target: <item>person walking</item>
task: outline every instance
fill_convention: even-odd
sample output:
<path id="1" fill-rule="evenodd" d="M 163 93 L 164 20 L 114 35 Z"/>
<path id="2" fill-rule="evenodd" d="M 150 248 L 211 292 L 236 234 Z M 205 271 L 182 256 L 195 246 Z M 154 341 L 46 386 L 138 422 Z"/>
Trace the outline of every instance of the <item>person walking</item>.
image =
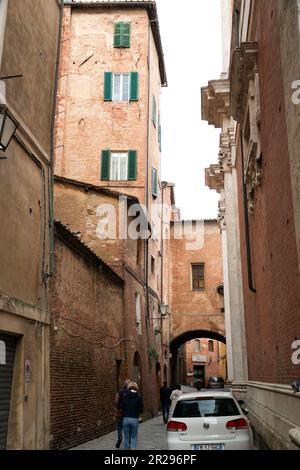
<path id="1" fill-rule="evenodd" d="M 130 382 L 128 385 L 128 389 L 122 398 L 121 407 L 123 411 L 123 420 L 124 442 L 124 450 L 130 449 L 135 450 L 137 447 L 138 430 L 139 422 L 139 416 L 143 411 L 143 402 L 141 397 L 139 393 L 138 385 L 134 382 Z"/>
<path id="2" fill-rule="evenodd" d="M 165 424 L 167 423 L 169 414 L 170 404 L 171 402 L 170 397 L 172 392 L 171 388 L 167 386 L 167 382 L 165 381 L 164 380 L 163 385 L 160 389 L 160 399 L 162 410 L 163 416 L 163 420 Z"/>
<path id="3" fill-rule="evenodd" d="M 174 411 L 178 398 L 182 395 L 181 386 L 179 385 L 178 384 L 172 392 L 170 397 L 171 401 L 171 404 L 169 414 L 171 418 L 172 416 Z"/>
<path id="4" fill-rule="evenodd" d="M 117 437 L 116 448 L 120 448 L 121 442 L 122 444 L 123 430 L 123 411 L 121 405 L 124 394 L 127 392 L 128 385 L 131 381 L 130 379 L 126 379 L 124 382 L 123 387 L 116 395 L 115 400 L 116 411 L 117 431 Z"/>

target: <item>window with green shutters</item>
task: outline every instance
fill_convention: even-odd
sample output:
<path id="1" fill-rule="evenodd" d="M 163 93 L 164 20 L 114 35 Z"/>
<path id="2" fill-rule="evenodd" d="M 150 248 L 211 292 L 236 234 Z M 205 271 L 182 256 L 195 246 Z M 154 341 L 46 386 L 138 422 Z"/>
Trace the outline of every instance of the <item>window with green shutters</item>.
<path id="1" fill-rule="evenodd" d="M 157 110 L 156 103 L 156 99 L 154 95 L 153 95 L 152 112 L 152 121 L 155 127 L 156 127 L 156 108 Z"/>
<path id="2" fill-rule="evenodd" d="M 107 149 L 102 150 L 101 161 L 101 180 L 106 181 L 110 180 L 113 181 L 131 181 L 136 180 L 137 174 L 137 150 L 130 150 L 127 152 L 112 152 Z"/>
<path id="3" fill-rule="evenodd" d="M 104 72 L 104 101 L 139 101 L 139 72 L 122 73 L 118 73 L 114 74 L 110 72 Z"/>
<path id="4" fill-rule="evenodd" d="M 127 22 L 117 22 L 116 24 L 115 22 L 114 41 L 114 47 L 117 48 L 130 48 L 130 42 L 131 24 Z"/>
<path id="5" fill-rule="evenodd" d="M 158 194 L 158 183 L 157 170 L 154 168 L 152 168 L 152 196 L 156 198 Z"/>

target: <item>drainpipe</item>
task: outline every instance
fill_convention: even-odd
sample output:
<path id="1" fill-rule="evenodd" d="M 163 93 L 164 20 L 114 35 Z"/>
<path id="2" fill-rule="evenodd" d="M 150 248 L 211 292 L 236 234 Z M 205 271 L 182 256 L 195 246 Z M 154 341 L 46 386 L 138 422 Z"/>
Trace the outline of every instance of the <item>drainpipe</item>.
<path id="1" fill-rule="evenodd" d="M 247 186 L 246 181 L 244 175 L 244 154 L 243 137 L 242 130 L 240 130 L 241 155 L 242 159 L 242 165 L 243 191 L 244 213 L 245 230 L 246 248 L 247 261 L 248 281 L 248 285 L 251 292 L 256 293 L 256 288 L 254 287 L 253 278 L 252 268 L 251 251 L 250 233 L 249 222 L 248 209 L 247 190 Z"/>
<path id="2" fill-rule="evenodd" d="M 55 270 L 54 261 L 54 180 L 55 138 L 55 126 L 57 103 L 57 97 L 59 74 L 59 70 L 61 50 L 62 30 L 63 23 L 64 5 L 64 0 L 60 0 L 60 12 L 58 32 L 57 45 L 57 50 L 55 70 L 55 75 L 53 91 L 52 107 L 51 126 L 51 141 L 50 160 L 49 183 L 49 214 L 50 236 L 50 275 L 53 275 Z"/>

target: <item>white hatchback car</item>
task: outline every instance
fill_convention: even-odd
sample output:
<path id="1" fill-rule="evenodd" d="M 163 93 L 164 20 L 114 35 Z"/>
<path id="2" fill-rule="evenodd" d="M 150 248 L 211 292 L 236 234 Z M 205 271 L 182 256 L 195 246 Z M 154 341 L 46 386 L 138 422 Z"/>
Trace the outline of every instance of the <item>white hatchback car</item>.
<path id="1" fill-rule="evenodd" d="M 169 450 L 188 450 L 192 451 L 203 450 L 249 450 L 253 449 L 253 437 L 251 428 L 249 422 L 233 394 L 229 391 L 208 390 L 192 393 L 184 394 L 179 397 L 172 416 L 167 425 L 167 446 Z"/>

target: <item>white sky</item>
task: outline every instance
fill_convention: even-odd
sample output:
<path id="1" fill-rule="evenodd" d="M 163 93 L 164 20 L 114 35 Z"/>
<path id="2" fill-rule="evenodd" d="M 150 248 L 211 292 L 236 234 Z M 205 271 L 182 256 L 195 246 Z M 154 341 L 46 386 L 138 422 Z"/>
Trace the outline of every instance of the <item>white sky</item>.
<path id="1" fill-rule="evenodd" d="M 220 130 L 201 120 L 201 87 L 206 86 L 209 80 L 218 79 L 222 71 L 221 12 L 220 0 L 157 0 L 159 20 L 168 78 L 168 88 L 163 89 L 161 100 L 162 128 L 162 179 L 171 182 L 175 183 L 176 204 L 181 210 L 181 215 L 183 219 L 202 218 L 216 218 L 219 195 L 205 186 L 204 168 L 218 161 L 218 154 Z"/>

